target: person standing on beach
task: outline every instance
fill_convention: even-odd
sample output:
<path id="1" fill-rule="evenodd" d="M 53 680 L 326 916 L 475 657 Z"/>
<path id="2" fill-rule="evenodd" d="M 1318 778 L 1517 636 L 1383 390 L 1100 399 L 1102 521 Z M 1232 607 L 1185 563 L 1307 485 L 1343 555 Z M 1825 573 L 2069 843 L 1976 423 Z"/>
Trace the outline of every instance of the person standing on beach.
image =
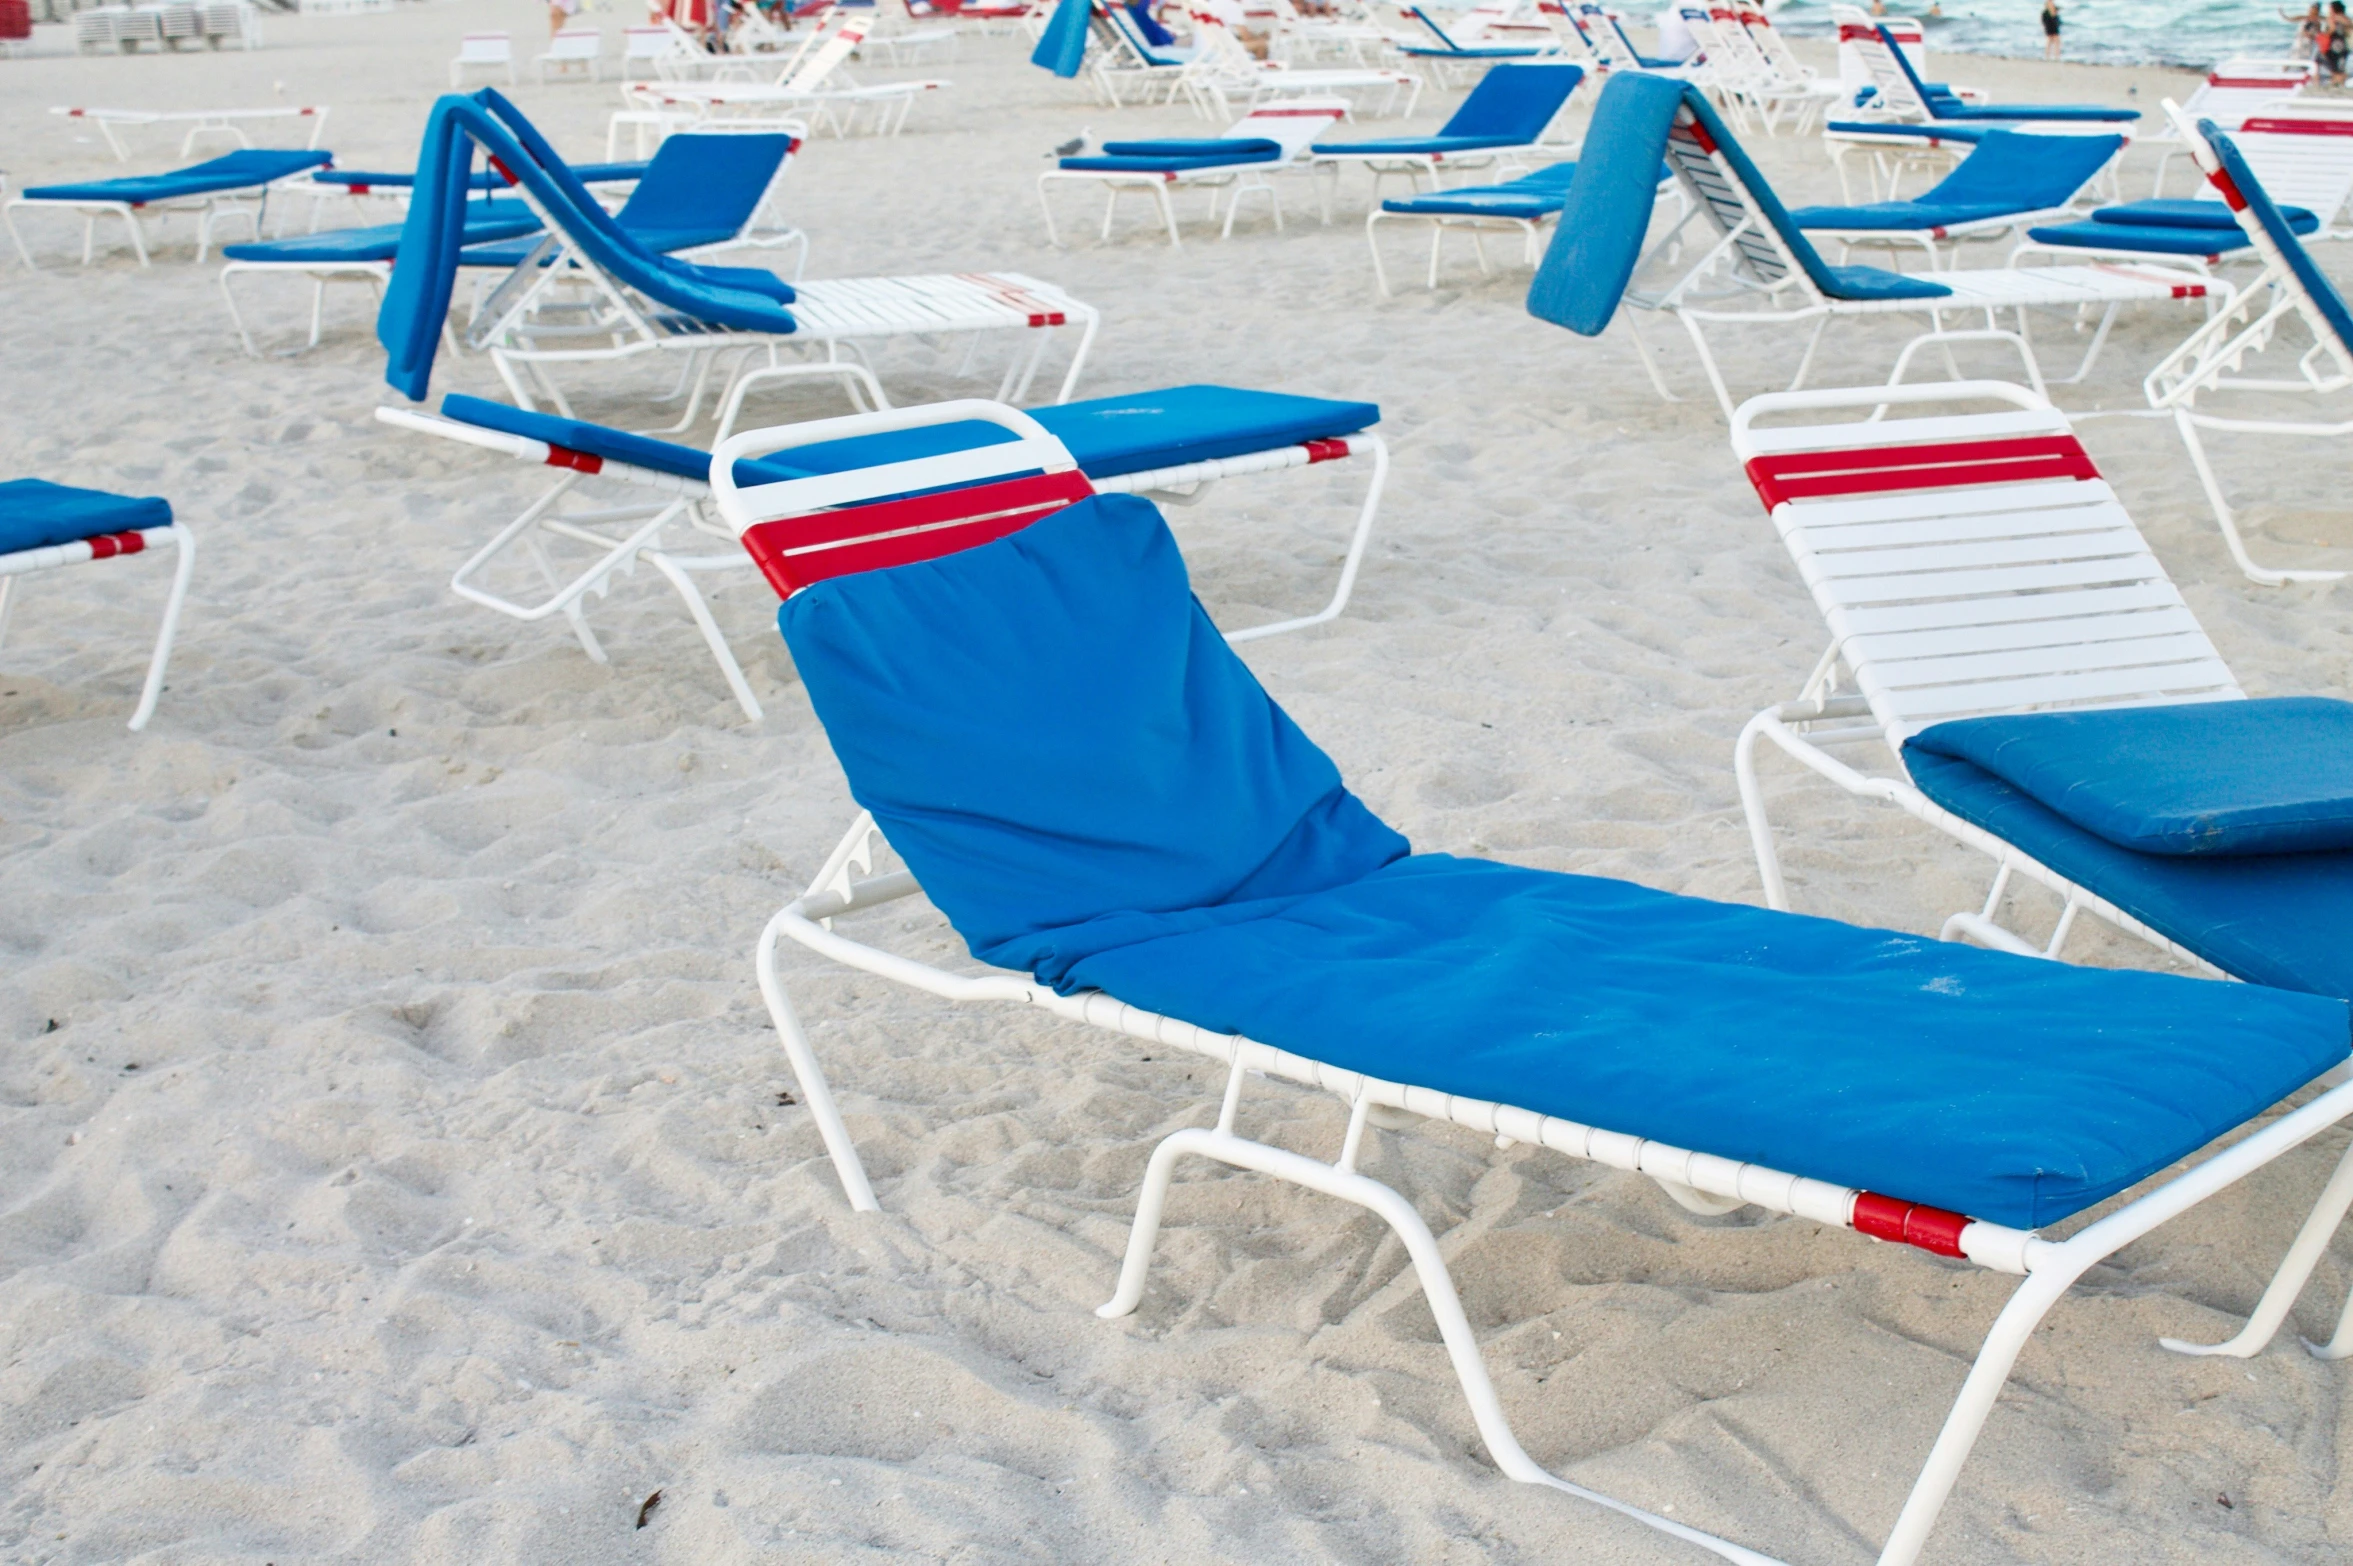
<path id="1" fill-rule="evenodd" d="M 2279 13 L 2282 20 L 2296 23 L 2298 27 L 2295 58 L 2317 61 L 2323 53 L 2326 24 L 2323 17 L 2321 0 L 2313 0 L 2308 10 L 2300 16 L 2284 9 Z"/>
<path id="2" fill-rule="evenodd" d="M 2348 54 L 2353 48 L 2353 17 L 2349 17 L 2343 0 L 2332 0 L 2321 39 L 2320 63 L 2332 87 L 2342 88 L 2346 85 Z"/>
<path id="3" fill-rule="evenodd" d="M 2059 0 L 2045 0 L 2040 18 L 2045 38 L 2045 58 L 2054 61 L 2061 59 L 2062 49 L 2061 29 L 2062 25 Z"/>
<path id="4" fill-rule="evenodd" d="M 580 0 L 549 0 L 550 40 L 564 28 L 567 23 L 580 8 Z"/>

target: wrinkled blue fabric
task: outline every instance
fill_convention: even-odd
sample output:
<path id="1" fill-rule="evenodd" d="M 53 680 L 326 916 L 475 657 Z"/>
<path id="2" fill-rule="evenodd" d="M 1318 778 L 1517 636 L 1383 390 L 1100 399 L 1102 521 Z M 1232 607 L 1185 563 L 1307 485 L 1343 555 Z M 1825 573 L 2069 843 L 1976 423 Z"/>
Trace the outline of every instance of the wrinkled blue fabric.
<path id="1" fill-rule="evenodd" d="M 586 262 L 685 319 L 715 327 L 785 334 L 797 329 L 791 315 L 774 296 L 724 285 L 693 265 L 653 254 L 619 228 L 520 113 L 487 87 L 471 97 L 444 96 L 433 106 L 418 157 L 418 179 L 377 323 L 377 337 L 387 351 L 386 381 L 413 401 L 424 399 L 454 287 L 469 201 L 468 178 L 475 146 L 500 162 L 548 213 Z"/>
<path id="2" fill-rule="evenodd" d="M 171 525 L 173 514 L 168 501 L 160 497 L 133 497 L 59 484 L 33 477 L 0 482 L 0 555 L 106 535 Z"/>
<path id="3" fill-rule="evenodd" d="M 2073 824 L 2125 849 L 2159 855 L 2258 855 L 2353 849 L 2353 703 L 2322 697 L 2286 697 L 1970 718 L 1935 725 L 1908 739 L 1906 749 L 1967 761 L 2009 783 Z"/>
<path id="4" fill-rule="evenodd" d="M 1030 57 L 1030 64 L 1047 69 L 1060 78 L 1075 78 L 1083 66 L 1089 37 L 1090 0 L 1059 0 Z"/>
<path id="5" fill-rule="evenodd" d="M 1882 931 L 1655 892 L 1622 882 L 1421 854 L 1369 813 L 1218 636 L 1193 599 L 1172 537 L 1147 501 L 1105 495 L 1060 511 L 1007 538 L 931 561 L 821 581 L 782 606 L 779 623 L 850 786 L 978 958 L 1356 1071 L 1507 1104 L 2018 1225 L 2047 1224 L 2123 1188 L 2227 1131 L 2348 1055 L 2344 1003 L 2170 976 L 2073 968 Z"/>
<path id="6" fill-rule="evenodd" d="M 2261 228 L 2284 256 L 2291 271 L 2346 353 L 2353 353 L 2353 315 L 2333 281 L 2321 271 L 2299 239 L 2287 215 L 2274 203 L 2233 141 L 2210 120 L 2200 120 L 2199 127 Z"/>
<path id="7" fill-rule="evenodd" d="M 1983 828 L 2238 979 L 2336 998 L 2353 998 L 2353 891 L 2353 852 L 2227 856 L 2188 856 L 2135 853 L 2074 825 L 2014 786 L 1969 762 L 1906 748 L 1907 770 L 1924 794 L 1954 814 Z"/>
<path id="8" fill-rule="evenodd" d="M 159 174 L 26 188 L 21 198 L 38 201 L 120 202 L 135 205 L 194 197 L 265 185 L 306 169 L 330 164 L 332 154 L 325 151 L 287 151 L 268 149 L 242 149 L 181 170 Z"/>

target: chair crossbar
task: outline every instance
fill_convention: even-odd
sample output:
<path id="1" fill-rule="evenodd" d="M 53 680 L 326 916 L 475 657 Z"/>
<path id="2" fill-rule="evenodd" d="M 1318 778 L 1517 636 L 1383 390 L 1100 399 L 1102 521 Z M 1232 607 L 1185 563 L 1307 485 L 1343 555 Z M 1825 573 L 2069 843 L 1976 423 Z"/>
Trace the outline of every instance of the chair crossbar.
<path id="1" fill-rule="evenodd" d="M 2012 482 L 2053 477 L 2088 479 L 2098 476 L 2090 459 L 2072 435 L 2045 436 L 1760 456 L 1747 463 L 1748 476 L 1769 509 L 1785 500 L 1811 499 L 1825 496 Z"/>
<path id="2" fill-rule="evenodd" d="M 786 598 L 819 580 L 937 558 L 1008 535 L 1094 492 L 1084 475 L 1073 469 L 1058 473 L 1032 474 L 953 490 L 755 523 L 742 530 L 742 542 L 772 586 Z"/>

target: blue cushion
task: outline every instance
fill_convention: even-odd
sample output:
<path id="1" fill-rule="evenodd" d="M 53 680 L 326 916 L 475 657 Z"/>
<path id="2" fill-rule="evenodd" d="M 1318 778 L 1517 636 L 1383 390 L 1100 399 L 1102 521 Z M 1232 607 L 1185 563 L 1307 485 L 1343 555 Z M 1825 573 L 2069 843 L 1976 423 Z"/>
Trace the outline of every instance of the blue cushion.
<path id="1" fill-rule="evenodd" d="M 324 151 L 286 151 L 267 149 L 242 149 L 185 169 L 161 174 L 31 188 L 23 191 L 23 199 L 42 201 L 124 202 L 134 205 L 214 194 L 264 185 L 292 174 L 331 163 L 332 154 Z"/>
<path id="2" fill-rule="evenodd" d="M 976 956 L 1353 1070 L 1492 1100 L 2019 1225 L 2048 1224 L 2164 1167 L 2346 1058 L 2349 1026 L 2342 1002 L 2168 976 L 2075 968 L 1582 877 L 1419 855 L 1368 812 L 1216 633 L 1193 600 L 1173 538 L 1147 501 L 1107 495 L 1061 510 L 1011 536 L 946 558 L 819 582 L 782 606 L 779 624 L 848 781 Z"/>
<path id="3" fill-rule="evenodd" d="M 1539 57 L 1548 51 L 1534 47 L 1435 47 L 1400 45 L 1398 52 L 1408 57 L 1446 59 L 1484 59 L 1507 61 L 1530 59 Z"/>
<path id="4" fill-rule="evenodd" d="M 1680 84 L 1661 78 L 1619 73 L 1608 78 L 1596 103 L 1566 204 L 1530 287 L 1525 305 L 1531 314 L 1587 336 L 1597 336 L 1608 326 L 1639 259 L 1655 201 L 1661 160 L 1681 95 Z"/>
<path id="5" fill-rule="evenodd" d="M 1026 411 L 1066 446 L 1088 476 L 1101 480 L 1149 470 L 1252 454 L 1355 433 L 1379 422 L 1378 405 L 1209 385 L 1186 385 L 1148 392 L 1080 401 Z M 798 447 L 761 460 L 773 469 L 804 474 L 843 471 L 1011 440 L 1001 425 L 970 421 Z"/>
<path id="6" fill-rule="evenodd" d="M 2024 792 L 2077 827 L 2136 852 L 2187 856 L 2299 853 L 2353 848 L 2353 704 L 2329 698 L 2292 697 L 1972 718 L 1935 725 L 1910 738 L 1906 747 L 1972 763 Z"/>
<path id="7" fill-rule="evenodd" d="M 1103 143 L 1102 152 L 1116 156 L 1146 158 L 1206 158 L 1224 162 L 1233 162 L 1263 156 L 1279 156 L 1282 150 L 1280 143 L 1265 137 L 1198 137 L 1115 141 Z"/>
<path id="8" fill-rule="evenodd" d="M 2027 237 L 2038 243 L 2059 247 L 2198 257 L 2212 257 L 2247 248 L 2252 242 L 2241 231 L 2174 225 L 2134 225 L 2085 220 L 2065 224 L 2038 226 L 2029 229 Z"/>
<path id="9" fill-rule="evenodd" d="M 317 183 L 388 189 L 413 189 L 416 176 L 409 172 L 381 172 L 327 168 L 314 171 L 312 178 Z M 574 175 L 585 183 L 617 183 L 641 178 L 650 164 L 645 161 L 571 165 Z M 481 192 L 509 189 L 507 182 L 493 170 L 484 169 L 475 172 L 470 179 L 470 187 Z"/>
<path id="10" fill-rule="evenodd" d="M 1076 78 L 1083 65 L 1090 36 L 1091 0 L 1057 0 L 1057 4 L 1030 57 L 1030 63 L 1043 68 L 1064 79 Z"/>
<path id="11" fill-rule="evenodd" d="M 615 218 L 620 227 L 639 235 L 657 231 L 703 231 L 731 237 L 748 224 L 792 147 L 792 137 L 781 133 L 731 134 L 681 133 L 665 139 Z M 575 167 L 574 174 L 585 182 L 588 176 Z"/>
<path id="12" fill-rule="evenodd" d="M 1067 157 L 1059 160 L 1058 169 L 1076 172 L 1120 172 L 1176 174 L 1280 161 L 1283 155 L 1278 143 L 1258 138 L 1236 138 L 1222 143 L 1206 140 L 1187 144 L 1194 150 L 1168 153 L 1107 152 L 1103 155 Z M 1170 143 L 1119 143 L 1123 147 L 1166 146 Z"/>
<path id="13" fill-rule="evenodd" d="M 1958 144 L 1979 144 L 1986 137 L 1996 133 L 2000 127 L 1975 127 L 1943 124 L 1927 125 L 1865 120 L 1861 121 L 1827 121 L 1824 129 L 1831 133 L 1898 136 L 1930 141 L 1949 141 Z"/>
<path id="14" fill-rule="evenodd" d="M 2231 139 L 2208 120 L 2200 120 L 2199 127 L 2257 223 L 2283 255 L 2292 274 L 2346 352 L 2353 353 L 2353 315 L 2333 281 L 2321 272 L 2301 243 L 2288 217 L 2271 199 Z"/>
<path id="15" fill-rule="evenodd" d="M 651 252 L 665 255 L 678 251 L 723 244 L 735 237 L 739 229 L 646 229 L 630 227 L 630 237 Z M 469 223 L 467 247 L 459 258 L 461 266 L 510 268 L 521 264 L 539 242 L 538 234 L 494 243 L 473 243 L 473 226 Z M 746 288 L 789 305 L 796 297 L 787 283 L 773 273 L 760 269 L 719 267 L 703 263 L 696 268 L 712 280 L 736 288 Z"/>
<path id="16" fill-rule="evenodd" d="M 1311 151 L 1317 154 L 1335 156 L 1445 156 L 1528 145 L 1535 137 L 1433 135 L 1420 137 L 1399 137 L 1313 144 Z"/>
<path id="17" fill-rule="evenodd" d="M 442 398 L 442 414 L 453 420 L 696 481 L 709 480 L 711 456 L 705 451 L 585 421 L 523 409 L 463 394 L 449 393 Z M 739 484 L 771 483 L 797 475 L 753 462 L 738 462 L 735 472 Z"/>
<path id="18" fill-rule="evenodd" d="M 1970 105 L 1950 97 L 1931 97 L 1925 101 L 1937 120 L 2035 122 L 2129 123 L 2141 118 L 2140 112 L 2089 105 Z"/>
<path id="19" fill-rule="evenodd" d="M 1794 209 L 1789 216 L 1800 228 L 1842 231 L 1905 232 L 1955 227 L 1978 221 L 2015 216 L 2023 209 L 2013 204 L 1937 205 L 1923 198 L 1842 206 L 1817 206 Z M 2044 210 L 2040 207 L 2022 210 Z"/>
<path id="20" fill-rule="evenodd" d="M 2353 946 L 2343 934 L 2353 927 L 2353 852 L 2235 856 L 2173 856 L 2135 853 L 2077 827 L 2012 785 L 1969 762 L 1906 748 L 1906 764 L 1916 785 L 1936 803 L 2011 844 L 2221 969 L 2250 983 L 2340 998 L 2353 997 Z"/>
<path id="21" fill-rule="evenodd" d="M 160 497 L 132 497 L 52 483 L 35 477 L 0 482 L 0 555 L 111 534 L 171 525 L 172 513 L 169 503 Z"/>
<path id="22" fill-rule="evenodd" d="M 324 232 L 278 240 L 236 243 L 223 247 L 224 258 L 239 261 L 287 263 L 336 263 L 390 261 L 396 255 L 404 224 L 392 223 Z M 537 232 L 540 220 L 524 201 L 508 199 L 468 202 L 465 232 L 468 241 L 498 241 Z"/>
<path id="23" fill-rule="evenodd" d="M 2159 225 L 2207 228 L 2239 233 L 2237 216 L 2220 200 L 2188 199 L 2152 199 L 2128 202 L 2100 208 L 2091 213 L 2095 222 L 2131 225 Z M 2287 206 L 2279 208 L 2298 234 L 2307 235 L 2316 231 L 2320 221 L 2314 213 L 2301 207 Z"/>

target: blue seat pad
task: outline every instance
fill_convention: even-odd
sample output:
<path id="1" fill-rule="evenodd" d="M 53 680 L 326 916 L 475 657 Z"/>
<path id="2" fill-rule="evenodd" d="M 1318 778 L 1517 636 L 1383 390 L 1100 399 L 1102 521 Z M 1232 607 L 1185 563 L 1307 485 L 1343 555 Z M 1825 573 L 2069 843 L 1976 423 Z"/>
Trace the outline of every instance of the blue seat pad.
<path id="1" fill-rule="evenodd" d="M 0 482 L 0 555 L 112 534 L 168 526 L 174 518 L 169 502 L 160 497 L 133 497 L 54 483 L 34 477 Z"/>
<path id="2" fill-rule="evenodd" d="M 1986 203 L 1963 205 L 1936 204 L 1924 201 L 1891 201 L 1843 206 L 1818 206 L 1795 209 L 1790 215 L 1800 228 L 1865 231 L 1908 231 L 1955 227 L 1978 221 L 2018 215 L 2015 206 Z"/>
<path id="3" fill-rule="evenodd" d="M 322 183 L 388 189 L 413 189 L 416 177 L 413 172 L 386 172 L 336 169 L 316 170 L 313 180 Z M 613 183 L 641 178 L 650 164 L 644 161 L 571 165 L 575 176 L 585 183 Z M 508 183 L 494 171 L 483 168 L 470 177 L 470 188 L 485 191 L 509 189 Z"/>
<path id="4" fill-rule="evenodd" d="M 1060 170 L 1074 172 L 1139 173 L 1179 174 L 1281 161 L 1281 150 L 1269 143 L 1266 150 L 1252 150 L 1235 153 L 1199 153 L 1183 155 L 1106 155 L 1062 158 L 1057 165 Z"/>
<path id="5" fill-rule="evenodd" d="M 1114 156 L 1145 158 L 1209 158 L 1224 162 L 1242 161 L 1260 156 L 1279 156 L 1283 150 L 1280 143 L 1264 137 L 1219 137 L 1215 138 L 1176 138 L 1114 141 L 1103 143 L 1101 151 Z"/>
<path id="6" fill-rule="evenodd" d="M 1071 452 L 1088 475 L 1095 479 L 1264 451 L 1353 434 L 1378 423 L 1379 408 L 1371 404 L 1211 386 L 1193 385 L 1030 410 Z M 708 452 L 598 425 L 451 392 L 443 399 L 442 412 L 454 419 L 682 477 L 707 479 L 710 461 Z M 736 466 L 740 482 L 752 483 L 854 469 L 999 443 L 1012 438 L 1001 426 L 973 421 L 804 446 Z"/>
<path id="7" fill-rule="evenodd" d="M 2098 208 L 2091 215 L 2095 222 L 2124 225 L 2193 227 L 2240 232 L 2238 221 L 2226 204 L 2218 200 L 2176 199 L 2147 199 Z M 2302 207 L 2284 206 L 2280 208 L 2298 234 L 2311 234 L 2320 227 L 2317 215 Z"/>
<path id="8" fill-rule="evenodd" d="M 2049 1224 L 2168 1165 L 2345 1059 L 2352 1030 L 2344 1002 L 2173 976 L 2085 969 L 1584 877 L 1409 852 L 1261 687 L 1194 601 L 1175 542 L 1149 501 L 1115 494 L 1081 501 L 996 542 L 929 561 L 821 581 L 782 604 L 778 621 L 851 788 L 979 959 L 1383 1078 L 1503 1103 L 2017 1225 Z"/>
<path id="9" fill-rule="evenodd" d="M 624 224 L 633 237 L 650 250 L 663 254 L 723 243 L 734 238 L 737 230 L 647 230 Z M 537 237 L 478 244 L 472 242 L 473 224 L 468 222 L 468 243 L 460 258 L 460 265 L 472 267 L 512 267 L 520 264 L 537 243 Z M 708 274 L 745 272 L 750 269 L 722 268 L 705 265 L 699 269 Z M 782 302 L 792 302 L 788 295 Z"/>
<path id="10" fill-rule="evenodd" d="M 1827 121 L 1824 129 L 1833 133 L 1903 136 L 1919 139 L 1949 141 L 1961 144 L 1974 144 L 2000 127 L 1955 125 L 1947 123 L 1928 125 L 1865 120 L 1861 121 Z"/>
<path id="11" fill-rule="evenodd" d="M 1927 105 L 1935 119 L 1946 121 L 2004 121 L 2016 124 L 2037 122 L 2130 123 L 2141 119 L 2141 112 L 2088 105 L 1968 105 L 1957 99 L 1934 98 Z"/>
<path id="12" fill-rule="evenodd" d="M 1504 60 L 1536 58 L 1551 52 L 1538 47 L 1443 47 L 1414 45 L 1399 47 L 1399 52 L 1410 57 L 1448 59 L 1493 59 Z"/>
<path id="13" fill-rule="evenodd" d="M 2134 853 L 2072 824 L 2023 791 L 1969 762 L 1906 749 L 1906 765 L 1917 787 L 1940 806 L 2001 838 L 2226 972 L 2255 984 L 2340 998 L 2353 997 L 2353 945 L 2344 935 L 2353 925 L 2353 851 L 2306 854 L 2184 857 Z"/>
<path id="14" fill-rule="evenodd" d="M 2027 235 L 2035 242 L 2060 247 L 2199 257 L 2210 257 L 2248 248 L 2252 242 L 2240 231 L 2176 225 L 2140 225 L 2084 220 L 2071 223 L 2031 227 Z"/>
<path id="15" fill-rule="evenodd" d="M 1530 145 L 1534 138 L 1521 136 L 1436 136 L 1407 137 L 1313 144 L 1310 151 L 1319 155 L 1344 156 L 1412 156 L 1449 155 Z"/>
<path id="16" fill-rule="evenodd" d="M 1929 727 L 1907 741 L 1907 754 L 1923 751 L 1972 763 L 2008 782 L 2083 830 L 2136 852 L 2184 856 L 2277 854 L 2353 849 L 2353 703 L 2322 697 L 2285 697 L 2006 715 L 1956 720 Z"/>
<path id="17" fill-rule="evenodd" d="M 23 192 L 24 199 L 67 202 L 120 202 L 134 205 L 214 194 L 260 186 L 295 173 L 330 163 L 333 154 L 323 151 L 284 151 L 268 149 L 242 149 L 185 169 L 161 174 L 31 188 Z"/>
<path id="18" fill-rule="evenodd" d="M 223 247 L 222 254 L 229 260 L 299 264 L 389 261 L 396 255 L 404 225 L 394 223 L 329 231 L 274 241 L 241 242 Z M 536 232 L 540 222 L 527 203 L 509 198 L 469 204 L 466 234 L 470 240 L 497 241 Z"/>
<path id="19" fill-rule="evenodd" d="M 1532 221 L 1560 212 L 1566 202 L 1566 191 L 1547 194 L 1541 191 L 1514 190 L 1506 186 L 1465 188 L 1409 198 L 1384 199 L 1380 207 L 1386 212 L 1409 215 L 1494 217 Z"/>

